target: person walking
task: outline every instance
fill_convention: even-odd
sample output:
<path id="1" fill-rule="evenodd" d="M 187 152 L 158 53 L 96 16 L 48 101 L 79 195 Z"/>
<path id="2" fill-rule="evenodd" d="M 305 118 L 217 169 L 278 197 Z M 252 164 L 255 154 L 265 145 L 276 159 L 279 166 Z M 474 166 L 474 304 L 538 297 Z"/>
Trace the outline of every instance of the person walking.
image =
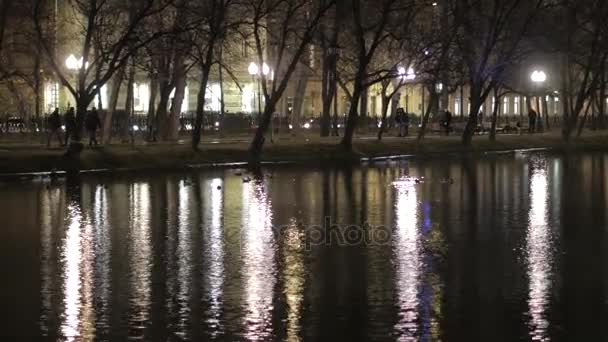
<path id="1" fill-rule="evenodd" d="M 64 116 L 65 134 L 65 141 L 64 145 L 67 145 L 70 140 L 72 139 L 72 135 L 73 135 L 76 129 L 76 122 L 75 111 L 74 107 L 70 107 Z"/>
<path id="2" fill-rule="evenodd" d="M 97 129 L 101 127 L 100 119 L 96 108 L 94 106 L 91 111 L 88 112 L 85 121 L 85 127 L 89 135 L 89 146 L 98 145 L 98 142 L 96 138 L 96 133 Z"/>
<path id="3" fill-rule="evenodd" d="M 64 145 L 62 140 L 60 130 L 61 132 L 61 119 L 59 113 L 59 109 L 55 107 L 55 110 L 51 113 L 47 119 L 47 148 L 51 148 L 51 141 L 54 135 L 56 136 L 59 142 L 59 146 Z"/>
<path id="4" fill-rule="evenodd" d="M 445 110 L 444 115 L 443 125 L 445 130 L 445 135 L 448 136 L 449 136 L 450 131 L 451 127 L 452 115 L 450 111 L 449 110 Z"/>
<path id="5" fill-rule="evenodd" d="M 405 137 L 409 136 L 409 126 L 410 122 L 409 113 L 403 111 L 401 121 L 401 127 L 403 134 L 402 136 Z"/>
<path id="6" fill-rule="evenodd" d="M 394 115 L 394 122 L 398 129 L 398 137 L 402 137 L 402 123 L 403 115 L 402 117 L 403 109 L 398 107 Z"/>
<path id="7" fill-rule="evenodd" d="M 529 133 L 532 134 L 536 131 L 536 128 L 537 114 L 535 110 L 531 108 L 529 111 L 528 115 L 529 123 Z"/>

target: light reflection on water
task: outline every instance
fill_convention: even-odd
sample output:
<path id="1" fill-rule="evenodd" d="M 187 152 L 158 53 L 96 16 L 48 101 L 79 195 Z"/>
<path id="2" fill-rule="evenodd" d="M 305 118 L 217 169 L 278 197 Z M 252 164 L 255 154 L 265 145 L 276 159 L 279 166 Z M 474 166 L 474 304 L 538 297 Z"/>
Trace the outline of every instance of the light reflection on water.
<path id="1" fill-rule="evenodd" d="M 541 341 L 548 339 L 547 330 L 550 324 L 547 316 L 552 280 L 552 238 L 547 220 L 548 208 L 548 188 L 547 171 L 543 169 L 534 169 L 530 182 L 530 200 L 529 223 L 526 236 L 526 253 L 528 265 L 529 289 L 529 296 L 528 301 L 530 320 L 530 333 L 532 340 Z"/>
<path id="2" fill-rule="evenodd" d="M 207 309 L 206 318 L 209 327 L 214 330 L 210 333 L 214 337 L 223 333 L 223 323 L 221 318 L 223 303 L 224 267 L 224 242 L 222 228 L 223 204 L 223 181 L 219 178 L 215 178 L 205 183 L 203 191 L 211 201 L 205 210 L 204 233 L 202 236 L 202 242 L 203 262 L 205 267 L 204 276 Z"/>
<path id="3" fill-rule="evenodd" d="M 129 302 L 130 308 L 130 315 L 129 319 L 131 328 L 136 336 L 142 334 L 150 318 L 152 262 L 153 258 L 152 252 L 150 225 L 150 191 L 149 184 L 143 183 L 136 183 L 131 186 L 130 203 L 131 222 L 130 225 L 130 237 L 132 241 L 132 246 L 129 250 L 130 264 L 131 269 L 129 286 L 130 290 Z"/>
<path id="4" fill-rule="evenodd" d="M 162 175 L 115 179 L 84 178 L 69 184 L 37 184 L 0 192 L 0 205 L 5 208 L 0 236 L 0 260 L 20 260 L 19 272 L 3 281 L 20 307 L 4 317 L 6 331 L 15 335 L 33 331 L 52 339 L 72 341 L 96 339 L 185 340 L 325 340 L 385 338 L 389 340 L 557 340 L 573 325 L 599 341 L 603 335 L 592 330 L 608 317 L 602 310 L 577 310 L 587 324 L 581 328 L 564 314 L 569 309 L 564 298 L 576 298 L 578 285 L 590 280 L 576 278 L 562 267 L 565 260 L 592 256 L 578 251 L 579 246 L 605 247 L 600 239 L 577 233 L 579 223 L 590 231 L 607 228 L 605 193 L 571 192 L 579 186 L 605 188 L 608 158 L 578 157 L 571 160 L 544 156 L 537 157 L 497 158 L 468 163 L 459 160 L 407 162 L 325 172 L 303 169 L 273 170 L 273 177 L 256 177 L 249 183 L 230 170 L 183 175 Z M 307 246 L 308 223 L 321 225 L 326 214 L 336 223 L 386 225 L 391 235 L 387 245 L 358 246 Z M 605 278 L 606 263 L 600 259 L 569 260 L 570 265 L 583 265 Z M 576 304 L 583 308 L 605 302 L 602 291 L 584 294 L 592 301 Z M 567 254 L 559 231 L 575 234 Z M 425 175 L 423 185 L 399 176 L 403 174 Z M 33 241 L 40 250 L 11 247 Z M 439 182 L 446 172 L 457 175 L 453 182 Z M 515 186 L 505 186 L 504 180 L 512 179 Z M 585 289 L 604 285 L 586 283 Z M 14 305 L 2 298 L 3 307 Z M 36 319 L 22 319 L 25 312 Z M 20 204 L 23 197 L 31 206 Z"/>
<path id="5" fill-rule="evenodd" d="M 244 303 L 245 315 L 242 323 L 245 328 L 245 338 L 249 340 L 267 340 L 272 334 L 271 323 L 273 308 L 274 286 L 276 281 L 275 272 L 276 274 L 274 237 L 272 227 L 272 206 L 266 192 L 264 184 L 252 183 L 245 183 L 243 187 L 243 222 L 241 236 L 241 245 L 243 268 L 242 274 L 243 278 Z"/>
<path id="6" fill-rule="evenodd" d="M 407 341 L 415 341 L 418 333 L 418 313 L 419 279 L 422 267 L 418 211 L 418 200 L 416 186 L 413 180 L 404 180 L 395 183 L 396 191 L 395 209 L 396 213 L 395 243 L 397 270 L 396 286 L 398 298 L 397 303 L 399 307 L 399 318 L 395 327 L 400 340 Z"/>

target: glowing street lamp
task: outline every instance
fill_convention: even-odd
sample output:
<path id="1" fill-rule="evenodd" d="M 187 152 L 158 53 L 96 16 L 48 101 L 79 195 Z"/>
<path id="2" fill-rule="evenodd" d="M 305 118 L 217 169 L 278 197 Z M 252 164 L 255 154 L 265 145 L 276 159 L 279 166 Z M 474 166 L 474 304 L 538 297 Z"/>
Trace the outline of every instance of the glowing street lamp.
<path id="1" fill-rule="evenodd" d="M 77 70 L 82 68 L 83 64 L 83 58 L 77 58 L 72 54 L 70 54 L 67 58 L 65 62 L 66 67 L 70 70 Z M 85 68 L 88 68 L 88 61 L 85 66 Z"/>
<path id="2" fill-rule="evenodd" d="M 258 74 L 259 70 L 258 66 L 255 62 L 251 62 L 248 68 L 248 70 L 249 74 L 253 77 Z"/>
<path id="3" fill-rule="evenodd" d="M 544 71 L 534 70 L 531 75 L 531 79 L 535 84 L 539 85 L 545 82 L 547 78 L 547 76 L 545 72 Z"/>
<path id="4" fill-rule="evenodd" d="M 436 82 L 435 89 L 437 93 L 442 93 L 444 86 L 442 82 L 438 82 L 437 84 Z"/>
<path id="5" fill-rule="evenodd" d="M 538 128 L 542 131 L 542 114 L 540 104 L 540 97 L 539 93 L 542 86 L 547 79 L 547 75 L 544 71 L 540 70 L 534 70 L 531 75 L 530 77 L 532 81 L 535 86 L 537 94 L 536 99 L 536 107 L 538 111 L 539 120 L 538 124 Z"/>

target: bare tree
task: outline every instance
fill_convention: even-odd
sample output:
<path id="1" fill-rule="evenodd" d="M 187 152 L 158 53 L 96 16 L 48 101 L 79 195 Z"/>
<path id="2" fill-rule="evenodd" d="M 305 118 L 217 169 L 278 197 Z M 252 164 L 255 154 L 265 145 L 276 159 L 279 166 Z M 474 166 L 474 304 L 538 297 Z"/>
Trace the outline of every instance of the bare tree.
<path id="1" fill-rule="evenodd" d="M 48 12 L 44 11 L 45 0 L 34 0 L 33 20 L 38 38 L 45 56 L 56 75 L 76 100 L 76 116 L 77 126 L 73 133 L 71 144 L 67 152 L 67 156 L 78 156 L 82 148 L 81 133 L 84 117 L 87 108 L 103 85 L 110 80 L 115 73 L 126 64 L 137 51 L 165 33 L 144 27 L 146 19 L 166 9 L 170 1 L 148 0 L 133 2 L 93 0 L 70 0 L 65 2 L 69 7 L 63 15 L 66 17 L 64 25 L 73 34 L 65 44 L 75 46 L 82 56 L 77 62 L 76 76 L 72 77 L 62 61 L 66 58 L 56 53 L 54 36 L 45 29 L 44 23 L 49 20 Z M 103 41 L 95 42 L 95 37 L 103 37 Z"/>
<path id="2" fill-rule="evenodd" d="M 462 138 L 463 144 L 470 145 L 478 121 L 477 117 L 482 105 L 494 87 L 496 82 L 507 69 L 505 65 L 513 62 L 514 58 L 518 55 L 522 40 L 529 31 L 533 22 L 538 16 L 545 0 L 452 0 L 447 3 L 451 6 L 454 21 L 458 30 L 457 46 L 465 64 L 470 91 L 471 106 L 468 120 Z"/>
<path id="3" fill-rule="evenodd" d="M 382 44 L 388 41 L 392 34 L 391 30 L 400 19 L 403 12 L 412 10 L 415 5 L 415 1 L 401 0 L 387 0 L 377 1 L 351 0 L 350 24 L 348 32 L 353 43 L 353 73 L 352 90 L 350 94 L 351 101 L 344 136 L 341 143 L 347 150 L 352 149 L 352 141 L 357 124 L 359 114 L 358 107 L 362 96 L 369 85 L 366 81 L 369 77 L 368 70 L 373 59 Z"/>
<path id="4" fill-rule="evenodd" d="M 268 130 L 277 104 L 284 92 L 298 64 L 304 62 L 302 59 L 313 38 L 322 18 L 335 4 L 335 0 L 321 1 L 297 0 L 247 0 L 243 2 L 246 10 L 251 16 L 249 24 L 257 61 L 260 67 L 259 74 L 264 101 L 264 107 L 257 130 L 250 146 L 250 152 L 253 158 L 258 158 L 262 151 L 265 140 L 265 136 Z"/>
<path id="5" fill-rule="evenodd" d="M 608 3 L 601 0 L 587 0 L 581 1 L 561 0 L 553 13 L 555 18 L 566 25 L 560 25 L 559 33 L 549 38 L 560 55 L 561 96 L 564 108 L 562 124 L 562 136 L 565 141 L 570 141 L 573 133 L 578 129 L 580 135 L 590 109 L 590 104 L 597 95 L 601 96 L 605 89 L 605 67 L 608 57 L 608 25 L 604 19 L 608 13 Z M 603 97 L 598 101 L 605 101 Z"/>
<path id="6" fill-rule="evenodd" d="M 192 145 L 193 149 L 197 150 L 201 139 L 202 127 L 206 101 L 206 94 L 212 67 L 223 54 L 222 46 L 227 35 L 231 35 L 235 39 L 234 33 L 241 23 L 236 14 L 231 13 L 232 10 L 237 10 L 235 0 L 210 0 L 193 6 L 192 10 L 200 21 L 194 31 L 194 59 L 196 60 L 200 70 L 200 86 L 197 98 L 196 118 L 192 134 Z M 220 74 L 223 68 L 219 63 Z M 222 107 L 224 106 L 222 98 Z"/>

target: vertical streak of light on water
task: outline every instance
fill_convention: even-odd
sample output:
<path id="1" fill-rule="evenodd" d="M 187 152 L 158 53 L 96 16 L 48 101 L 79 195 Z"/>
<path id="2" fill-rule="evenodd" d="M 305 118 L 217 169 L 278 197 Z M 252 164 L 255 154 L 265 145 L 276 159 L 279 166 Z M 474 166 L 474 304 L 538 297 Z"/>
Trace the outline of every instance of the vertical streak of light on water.
<path id="1" fill-rule="evenodd" d="M 139 332 L 135 337 L 142 338 L 142 334 L 146 324 L 150 320 L 151 298 L 152 254 L 150 223 L 150 193 L 149 184 L 145 183 L 137 183 L 132 185 L 131 190 L 131 207 L 130 214 L 132 218 L 130 228 L 131 245 L 129 250 L 131 271 L 129 284 L 130 284 L 129 298 L 130 314 L 129 320 L 131 330 Z"/>
<path id="2" fill-rule="evenodd" d="M 530 335 L 533 340 L 548 340 L 547 330 L 549 326 L 546 311 L 549 304 L 553 261 L 551 255 L 552 239 L 547 221 L 548 184 L 546 171 L 535 169 L 532 175 L 530 185 L 530 200 L 529 223 L 526 236 L 527 271 L 529 280 L 528 309 Z"/>
<path id="3" fill-rule="evenodd" d="M 245 337 L 249 340 L 269 340 L 271 335 L 274 286 L 276 282 L 275 248 L 274 237 L 272 229 L 272 207 L 263 184 L 244 183 L 243 188 L 244 214 L 241 238 L 243 259 L 243 270 L 245 298 L 245 315 L 243 325 L 245 329 Z"/>
<path id="4" fill-rule="evenodd" d="M 396 190 L 396 199 L 395 208 L 396 212 L 395 243 L 395 248 L 397 268 L 397 276 L 396 287 L 398 294 L 399 319 L 395 326 L 396 333 L 399 341 L 415 341 L 418 333 L 418 326 L 419 284 L 422 264 L 420 238 L 420 233 L 418 228 L 419 220 L 417 191 L 413 181 L 395 182 Z"/>

